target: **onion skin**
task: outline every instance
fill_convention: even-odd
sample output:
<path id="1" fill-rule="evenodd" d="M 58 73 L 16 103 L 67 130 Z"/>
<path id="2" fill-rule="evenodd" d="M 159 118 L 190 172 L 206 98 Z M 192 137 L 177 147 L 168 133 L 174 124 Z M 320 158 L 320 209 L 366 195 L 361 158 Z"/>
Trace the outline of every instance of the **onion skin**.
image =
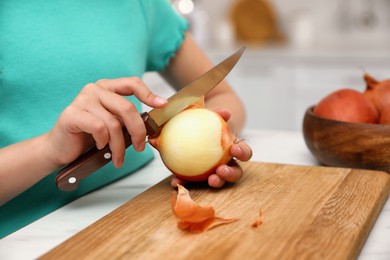
<path id="1" fill-rule="evenodd" d="M 390 106 L 390 80 L 378 81 L 368 74 L 367 73 L 363 76 L 367 86 L 365 91 L 364 94 L 375 106 L 379 113 L 380 114 L 388 107 Z"/>
<path id="2" fill-rule="evenodd" d="M 182 185 L 178 184 L 178 192 L 174 191 L 172 194 L 171 205 L 172 210 L 175 216 L 179 219 L 178 226 L 179 229 L 187 231 L 191 233 L 198 233 L 203 232 L 220 225 L 231 223 L 238 220 L 238 218 L 225 218 L 217 217 L 214 209 L 212 206 L 206 205 L 207 206 L 200 205 L 193 201 L 189 194 L 189 191 L 185 188 Z"/>
<path id="3" fill-rule="evenodd" d="M 217 113 L 206 108 L 192 107 L 178 114 L 161 127 L 160 136 L 149 139 L 149 143 L 158 150 L 164 164 L 173 174 L 182 179 L 190 181 L 205 181 L 219 166 L 227 163 L 232 157 L 230 154 L 230 147 L 234 144 L 233 136 L 226 121 Z"/>
<path id="4" fill-rule="evenodd" d="M 358 123 L 377 123 L 379 119 L 379 114 L 373 103 L 362 93 L 356 90 L 352 89 L 340 89 L 331 93 L 327 96 L 322 99 L 315 107 L 313 112 L 317 115 L 326 118 L 334 120 L 347 122 Z"/>
<path id="5" fill-rule="evenodd" d="M 382 111 L 380 118 L 379 123 L 379 124 L 386 125 L 390 125 L 390 106 L 386 108 Z"/>
<path id="6" fill-rule="evenodd" d="M 366 82 L 366 90 L 370 90 L 374 88 L 374 86 L 378 84 L 379 82 L 379 81 L 372 77 L 370 74 L 366 73 L 365 73 L 363 77 L 365 82 Z"/>

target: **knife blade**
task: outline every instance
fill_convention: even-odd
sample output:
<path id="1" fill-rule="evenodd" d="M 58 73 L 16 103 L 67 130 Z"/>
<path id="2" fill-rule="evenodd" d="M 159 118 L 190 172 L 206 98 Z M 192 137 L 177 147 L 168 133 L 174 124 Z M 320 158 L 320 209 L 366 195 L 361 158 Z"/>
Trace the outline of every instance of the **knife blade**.
<path id="1" fill-rule="evenodd" d="M 148 112 L 141 113 L 141 116 L 145 124 L 148 136 L 158 135 L 160 131 L 160 127 L 171 118 L 198 100 L 220 83 L 233 68 L 241 57 L 246 47 L 242 47 L 237 51 L 201 76 L 180 90 L 175 94 L 168 98 L 168 104 L 163 108 L 155 108 Z M 60 190 L 67 191 L 71 191 L 76 189 L 80 181 L 111 161 L 111 152 L 108 145 L 100 150 L 94 147 L 83 154 L 58 172 L 56 178 L 56 184 Z M 125 140 L 125 145 L 127 149 L 131 144 L 131 137 L 124 127 L 123 132 Z"/>

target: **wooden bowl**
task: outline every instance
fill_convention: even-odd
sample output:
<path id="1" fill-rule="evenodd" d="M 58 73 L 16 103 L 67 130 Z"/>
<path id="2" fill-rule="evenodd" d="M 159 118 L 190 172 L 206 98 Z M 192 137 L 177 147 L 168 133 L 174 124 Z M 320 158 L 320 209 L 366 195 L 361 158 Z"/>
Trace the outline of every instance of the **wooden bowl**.
<path id="1" fill-rule="evenodd" d="M 306 144 L 311 152 L 322 164 L 330 166 L 379 170 L 390 172 L 390 125 L 350 123 L 332 120 L 320 117 L 313 113 L 314 106 L 308 108 L 305 114 L 303 124 L 303 133 Z"/>

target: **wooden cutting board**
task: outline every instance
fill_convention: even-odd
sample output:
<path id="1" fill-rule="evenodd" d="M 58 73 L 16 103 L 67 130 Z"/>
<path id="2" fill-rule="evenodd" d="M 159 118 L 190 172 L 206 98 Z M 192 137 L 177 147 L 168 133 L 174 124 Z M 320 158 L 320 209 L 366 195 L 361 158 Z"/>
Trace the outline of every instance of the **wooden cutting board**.
<path id="1" fill-rule="evenodd" d="M 386 172 L 340 168 L 301 166 L 250 162 L 242 164 L 245 170 L 245 175 L 239 182 L 221 189 L 212 189 L 205 186 L 187 186 L 191 196 L 197 203 L 213 205 L 219 217 L 240 217 L 239 221 L 220 226 L 200 234 L 192 234 L 179 230 L 176 225 L 177 221 L 170 208 L 172 190 L 169 179 L 164 180 L 128 202 L 58 246 L 43 256 L 42 259 L 199 259 L 351 259 L 357 256 L 389 194 L 390 188 L 390 176 Z M 256 228 L 250 226 L 258 217 L 259 208 L 263 210 L 264 218 L 263 224 Z"/>

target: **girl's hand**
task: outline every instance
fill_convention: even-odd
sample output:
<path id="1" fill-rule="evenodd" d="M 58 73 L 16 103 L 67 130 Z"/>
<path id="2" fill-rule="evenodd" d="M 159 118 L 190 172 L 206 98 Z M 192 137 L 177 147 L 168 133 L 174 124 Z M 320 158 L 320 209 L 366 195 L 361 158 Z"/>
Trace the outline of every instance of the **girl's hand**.
<path id="1" fill-rule="evenodd" d="M 86 150 L 94 145 L 99 149 L 103 149 L 108 144 L 112 152 L 112 160 L 115 167 L 121 167 L 124 161 L 125 149 L 125 143 L 122 128 L 124 126 L 131 136 L 133 146 L 136 151 L 142 151 L 145 147 L 146 130 L 142 119 L 134 104 L 123 97 L 133 95 L 141 101 L 151 107 L 162 107 L 166 105 L 167 100 L 152 93 L 150 89 L 137 77 L 131 77 L 129 78 L 107 79 L 88 84 L 84 87 L 71 104 L 62 112 L 53 128 L 47 135 L 51 158 L 55 162 L 60 166 L 72 162 Z"/>
<path id="2" fill-rule="evenodd" d="M 243 175 L 243 170 L 236 161 L 235 159 L 242 161 L 249 161 L 252 156 L 252 150 L 246 142 L 242 140 L 232 145 L 230 152 L 233 159 L 226 165 L 222 165 L 217 168 L 214 174 L 211 174 L 208 178 L 208 183 L 211 187 L 218 188 L 222 187 L 226 182 L 235 182 L 239 180 Z M 171 185 L 175 187 L 178 183 L 183 185 L 189 181 L 187 181 L 177 178 L 179 177 L 174 176 L 171 181 Z M 230 112 L 220 109 L 222 110 L 216 110 L 227 122 L 231 116 Z"/>

